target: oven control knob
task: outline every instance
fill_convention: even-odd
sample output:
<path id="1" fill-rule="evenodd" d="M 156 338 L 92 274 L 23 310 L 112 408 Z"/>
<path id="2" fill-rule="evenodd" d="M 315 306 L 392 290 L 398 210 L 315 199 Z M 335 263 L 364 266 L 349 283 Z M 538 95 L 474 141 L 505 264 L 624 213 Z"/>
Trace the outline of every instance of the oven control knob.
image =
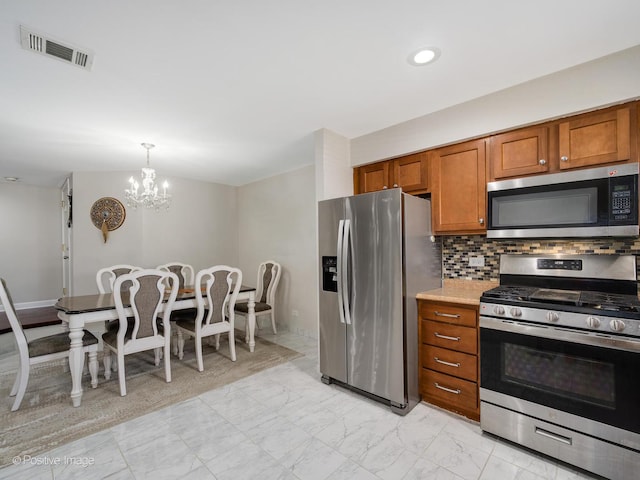
<path id="1" fill-rule="evenodd" d="M 521 309 L 515 307 L 510 309 L 510 315 L 513 317 L 519 317 L 523 314 L 522 313 Z"/>
<path id="2" fill-rule="evenodd" d="M 622 320 L 618 319 L 614 319 L 610 321 L 609 326 L 613 331 L 620 332 L 624 330 L 626 325 L 625 324 Z"/>
<path id="3" fill-rule="evenodd" d="M 586 323 L 589 328 L 595 329 L 599 328 L 600 324 L 601 323 L 599 318 L 591 316 L 590 316 L 586 318 Z"/>
<path id="4" fill-rule="evenodd" d="M 493 310 L 494 314 L 499 315 L 503 315 L 505 314 L 505 310 L 504 307 L 500 306 L 494 306 Z"/>
<path id="5" fill-rule="evenodd" d="M 547 312 L 545 316 L 546 320 L 551 323 L 556 322 L 559 320 L 559 317 L 557 313 L 553 312 Z"/>

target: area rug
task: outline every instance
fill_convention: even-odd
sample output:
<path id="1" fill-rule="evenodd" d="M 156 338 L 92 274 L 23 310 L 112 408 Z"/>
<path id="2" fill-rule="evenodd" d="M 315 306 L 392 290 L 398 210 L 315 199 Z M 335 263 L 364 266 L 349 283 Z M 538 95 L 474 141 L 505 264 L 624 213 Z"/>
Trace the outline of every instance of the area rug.
<path id="1" fill-rule="evenodd" d="M 153 351 L 125 356 L 127 396 L 120 397 L 117 371 L 108 382 L 104 378 L 101 364 L 99 375 L 99 386 L 95 389 L 91 388 L 89 374 L 83 375 L 83 394 L 81 407 L 74 408 L 70 402 L 71 377 L 63 362 L 51 363 L 32 368 L 26 393 L 19 410 L 15 412 L 10 411 L 13 401 L 9 394 L 15 378 L 15 368 L 0 373 L 0 467 L 9 464 L 14 456 L 37 455 L 77 439 L 190 398 L 298 357 L 303 355 L 287 348 L 257 337 L 255 351 L 250 353 L 247 345 L 240 340 L 245 334 L 238 332 L 236 336 L 236 362 L 231 362 L 227 340 L 222 337 L 219 351 L 208 345 L 203 345 L 204 371 L 198 372 L 192 340 L 186 343 L 183 361 L 171 356 L 172 383 L 165 383 L 163 362 L 155 368 Z"/>

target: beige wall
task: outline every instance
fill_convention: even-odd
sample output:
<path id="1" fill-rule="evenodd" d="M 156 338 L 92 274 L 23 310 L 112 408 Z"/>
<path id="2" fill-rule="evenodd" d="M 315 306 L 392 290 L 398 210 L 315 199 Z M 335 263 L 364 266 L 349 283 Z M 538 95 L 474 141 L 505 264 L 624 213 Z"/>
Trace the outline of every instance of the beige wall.
<path id="1" fill-rule="evenodd" d="M 245 284 L 255 285 L 258 264 L 266 260 L 274 260 L 281 264 L 283 271 L 276 299 L 278 324 L 306 336 L 317 337 L 317 311 L 315 299 L 317 295 L 316 258 L 316 212 L 314 166 L 310 166 L 239 187 L 237 191 L 239 219 L 238 226 L 238 235 L 240 266 L 243 272 Z"/>
<path id="2" fill-rule="evenodd" d="M 134 210 L 126 207 L 123 192 L 132 173 L 122 172 L 80 172 L 73 175 L 73 237 L 72 244 L 73 276 L 73 295 L 96 293 L 95 276 L 98 269 L 115 264 L 126 263 L 149 268 L 172 261 L 177 261 L 192 264 L 195 270 L 221 263 L 238 264 L 237 236 L 237 215 L 235 195 L 235 187 L 181 179 L 169 178 L 173 202 L 169 210 L 156 211 L 143 209 Z M 109 233 L 108 241 L 104 244 L 101 232 L 90 222 L 89 211 L 94 201 L 105 196 L 115 197 L 125 204 L 127 215 L 122 227 Z"/>
<path id="3" fill-rule="evenodd" d="M 449 108 L 405 122 L 351 140 L 351 165 L 356 166 L 463 140 L 571 114 L 640 97 L 640 45 L 606 57 L 540 78 Z"/>
<path id="4" fill-rule="evenodd" d="M 61 195 L 59 188 L 40 187 L 17 184 L 0 183 L 0 216 L 2 223 L 0 230 L 0 277 L 4 278 L 10 290 L 15 303 L 47 302 L 62 296 L 61 211 L 60 205 Z"/>

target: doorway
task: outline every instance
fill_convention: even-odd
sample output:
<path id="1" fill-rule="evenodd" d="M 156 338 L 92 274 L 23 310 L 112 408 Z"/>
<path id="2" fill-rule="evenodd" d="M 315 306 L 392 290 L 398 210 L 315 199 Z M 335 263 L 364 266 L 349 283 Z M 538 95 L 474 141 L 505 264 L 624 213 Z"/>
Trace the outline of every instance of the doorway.
<path id="1" fill-rule="evenodd" d="M 61 202 L 62 210 L 61 214 L 62 228 L 62 269 L 63 275 L 62 296 L 69 296 L 73 294 L 72 267 L 72 258 L 71 254 L 72 248 L 72 201 L 73 191 L 71 183 L 71 178 L 67 178 L 63 184 L 61 190 Z"/>

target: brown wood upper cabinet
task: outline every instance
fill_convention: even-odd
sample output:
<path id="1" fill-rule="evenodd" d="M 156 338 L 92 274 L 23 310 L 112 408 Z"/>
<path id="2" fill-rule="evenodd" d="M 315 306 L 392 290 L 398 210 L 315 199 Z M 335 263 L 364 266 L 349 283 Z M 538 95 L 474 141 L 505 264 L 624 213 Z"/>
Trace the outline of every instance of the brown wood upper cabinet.
<path id="1" fill-rule="evenodd" d="M 400 187 L 406 193 L 427 193 L 429 188 L 428 177 L 428 159 L 426 151 L 390 160 L 384 161 L 356 168 L 356 193 L 365 193 L 390 188 Z"/>
<path id="2" fill-rule="evenodd" d="M 490 158 L 491 178 L 498 179 L 527 175 L 545 173 L 549 171 L 549 128 L 545 126 L 537 126 L 493 136 L 490 140 Z"/>
<path id="3" fill-rule="evenodd" d="M 559 166 L 560 170 L 619 162 L 630 161 L 632 138 L 635 142 L 635 135 L 632 135 L 631 122 L 631 105 L 627 107 L 582 115 L 559 123 Z"/>
<path id="4" fill-rule="evenodd" d="M 428 156 L 426 152 L 421 152 L 392 160 L 393 172 L 393 186 L 401 187 L 405 193 L 422 193 L 428 191 L 429 187 L 428 178 Z"/>
<path id="5" fill-rule="evenodd" d="M 481 139 L 438 149 L 430 152 L 433 223 L 434 233 L 486 233 L 486 139 Z"/>
<path id="6" fill-rule="evenodd" d="M 536 174 L 555 173 L 569 169 L 595 167 L 607 164 L 638 161 L 637 147 L 638 131 L 637 102 L 588 113 L 492 136 L 490 142 L 489 165 L 489 177 L 490 181 Z"/>
<path id="7" fill-rule="evenodd" d="M 389 162 L 385 161 L 363 166 L 357 168 L 356 172 L 357 182 L 357 187 L 355 193 L 366 193 L 389 188 L 390 183 L 389 168 Z"/>

